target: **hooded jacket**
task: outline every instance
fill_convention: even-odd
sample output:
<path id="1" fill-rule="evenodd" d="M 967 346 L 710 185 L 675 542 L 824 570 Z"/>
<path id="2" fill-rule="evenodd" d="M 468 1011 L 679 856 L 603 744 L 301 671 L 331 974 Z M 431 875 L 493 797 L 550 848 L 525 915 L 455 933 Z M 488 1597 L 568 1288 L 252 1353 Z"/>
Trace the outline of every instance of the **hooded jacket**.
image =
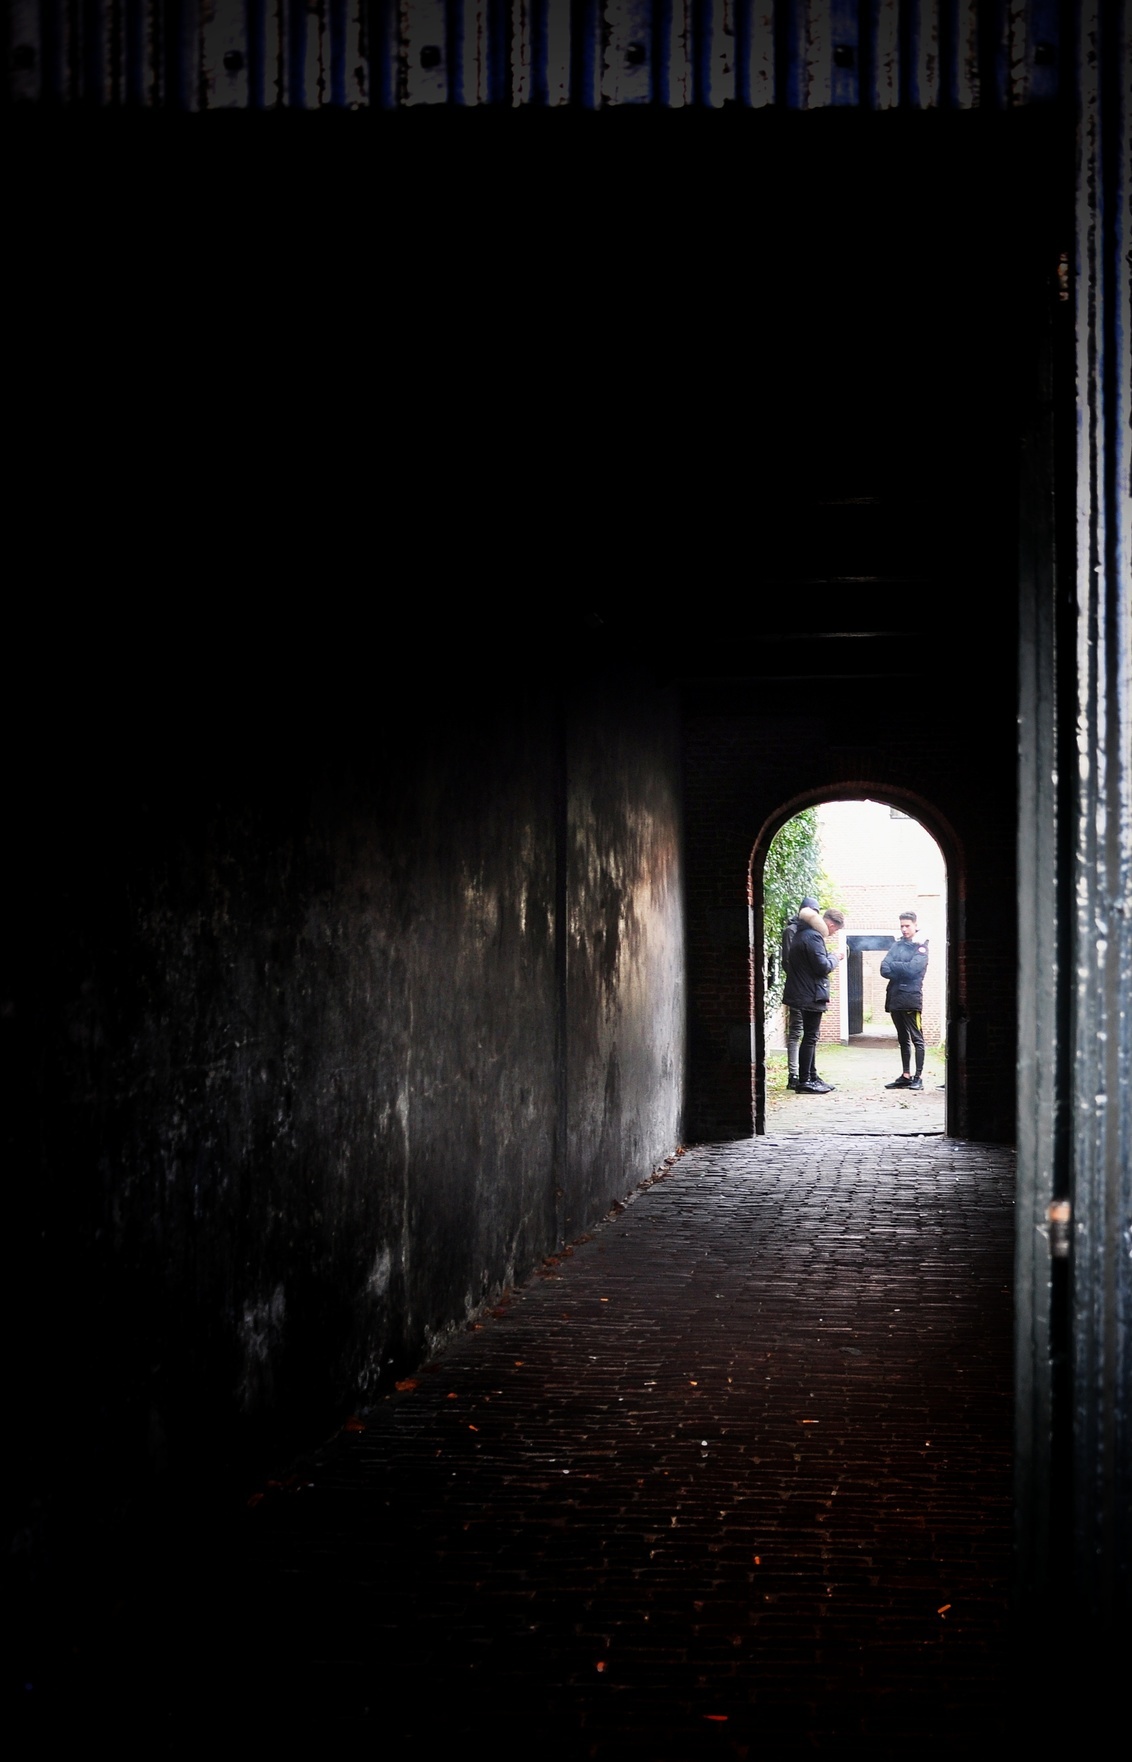
<path id="1" fill-rule="evenodd" d="M 802 899 L 799 909 L 793 913 L 783 926 L 781 941 L 781 970 L 784 980 L 788 970 L 789 952 L 800 926 L 800 912 L 807 908 L 818 911 L 818 901 L 809 895 Z"/>
<path id="2" fill-rule="evenodd" d="M 814 901 L 806 898 L 798 913 L 799 927 L 789 947 L 783 1001 L 785 1005 L 806 1010 L 826 1010 L 830 1000 L 828 976 L 839 963 L 826 949 L 827 927 Z"/>
<path id="3" fill-rule="evenodd" d="M 923 1011 L 923 978 L 928 966 L 928 939 L 916 937 L 906 939 L 900 936 L 885 956 L 880 966 L 880 975 L 889 981 L 886 994 L 885 1008 L 888 1013 L 899 1010 Z"/>

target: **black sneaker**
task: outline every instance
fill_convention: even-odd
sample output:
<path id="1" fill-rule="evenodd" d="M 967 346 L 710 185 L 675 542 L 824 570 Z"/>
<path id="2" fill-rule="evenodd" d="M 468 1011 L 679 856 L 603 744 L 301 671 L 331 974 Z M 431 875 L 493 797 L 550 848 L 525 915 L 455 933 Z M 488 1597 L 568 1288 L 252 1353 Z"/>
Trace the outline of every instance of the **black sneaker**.
<path id="1" fill-rule="evenodd" d="M 787 1082 L 787 1089 L 792 1091 L 797 1089 L 799 1085 L 799 1079 L 793 1075 L 788 1075 Z"/>
<path id="2" fill-rule="evenodd" d="M 907 1086 L 913 1091 L 922 1091 L 924 1087 L 922 1079 L 916 1075 Z"/>
<path id="3" fill-rule="evenodd" d="M 898 1090 L 912 1087 L 913 1083 L 913 1079 L 907 1076 L 901 1075 L 898 1079 L 893 1082 L 886 1084 L 885 1088 L 889 1090 Z"/>
<path id="4" fill-rule="evenodd" d="M 819 1080 L 814 1080 L 804 1083 L 799 1082 L 796 1092 L 810 1094 L 824 1094 L 832 1091 L 830 1086 Z"/>
<path id="5" fill-rule="evenodd" d="M 835 1092 L 836 1086 L 826 1083 L 815 1071 L 813 1081 L 817 1083 L 823 1084 L 825 1089 L 830 1092 Z"/>

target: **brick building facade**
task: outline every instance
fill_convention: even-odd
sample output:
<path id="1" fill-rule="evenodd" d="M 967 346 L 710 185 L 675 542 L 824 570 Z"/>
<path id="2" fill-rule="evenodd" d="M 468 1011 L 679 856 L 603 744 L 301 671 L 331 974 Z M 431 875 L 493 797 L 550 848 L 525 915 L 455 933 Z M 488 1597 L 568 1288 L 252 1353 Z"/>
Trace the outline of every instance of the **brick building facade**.
<path id="1" fill-rule="evenodd" d="M 868 801 L 825 803 L 818 811 L 824 861 L 846 921 L 846 936 L 897 935 L 900 911 L 916 911 L 919 935 L 929 941 L 929 964 L 924 985 L 924 1029 L 928 1044 L 939 1045 L 946 1039 L 946 955 L 947 887 L 946 866 L 937 844 L 916 819 L 886 805 Z M 891 1021 L 885 1011 L 886 981 L 879 975 L 884 950 L 862 951 L 863 1032 L 890 1033 Z"/>

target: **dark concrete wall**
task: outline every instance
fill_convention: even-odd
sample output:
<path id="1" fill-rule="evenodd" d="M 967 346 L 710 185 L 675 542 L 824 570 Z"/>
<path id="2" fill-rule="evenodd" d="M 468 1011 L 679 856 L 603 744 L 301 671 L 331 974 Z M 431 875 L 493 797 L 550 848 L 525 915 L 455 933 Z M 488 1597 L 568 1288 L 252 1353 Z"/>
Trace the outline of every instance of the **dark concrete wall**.
<path id="1" fill-rule="evenodd" d="M 568 930 L 567 955 L 569 1112 L 565 1228 L 567 1236 L 620 1195 L 625 1171 L 652 1167 L 671 1149 L 683 1125 L 677 1102 L 683 1092 L 685 1021 L 680 733 L 675 694 L 660 694 L 651 679 L 629 683 L 610 676 L 575 696 L 568 737 Z"/>
<path id="2" fill-rule="evenodd" d="M 55 767 L 29 763 L 8 922 L 20 924 L 19 958 L 7 989 L 9 1146 L 18 1174 L 15 1265 L 30 1482 L 55 1401 L 77 1405 L 95 1454 L 130 1477 L 329 1425 L 426 1358 L 444 1336 L 566 1238 L 579 1234 L 678 1144 L 683 1126 L 683 1029 L 679 739 L 674 704 L 630 679 L 573 695 L 553 677 L 479 666 L 463 663 L 376 690 L 255 690 L 247 673 L 233 696 L 211 667 L 186 694 L 137 687 L 118 670 L 51 709 L 67 738 Z"/>

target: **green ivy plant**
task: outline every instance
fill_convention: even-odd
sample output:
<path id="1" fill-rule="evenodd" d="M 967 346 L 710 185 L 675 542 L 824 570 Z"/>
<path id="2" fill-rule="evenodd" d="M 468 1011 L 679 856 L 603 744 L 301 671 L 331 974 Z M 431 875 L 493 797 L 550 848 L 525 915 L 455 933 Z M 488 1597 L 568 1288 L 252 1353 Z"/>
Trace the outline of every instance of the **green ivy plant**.
<path id="1" fill-rule="evenodd" d="M 764 913 L 764 969 L 766 977 L 765 999 L 768 1011 L 781 1005 L 784 977 L 780 957 L 782 931 L 786 922 L 797 910 L 802 897 L 812 895 L 823 905 L 832 903 L 832 889 L 823 867 L 816 809 L 809 807 L 781 826 L 770 843 L 763 873 Z"/>

